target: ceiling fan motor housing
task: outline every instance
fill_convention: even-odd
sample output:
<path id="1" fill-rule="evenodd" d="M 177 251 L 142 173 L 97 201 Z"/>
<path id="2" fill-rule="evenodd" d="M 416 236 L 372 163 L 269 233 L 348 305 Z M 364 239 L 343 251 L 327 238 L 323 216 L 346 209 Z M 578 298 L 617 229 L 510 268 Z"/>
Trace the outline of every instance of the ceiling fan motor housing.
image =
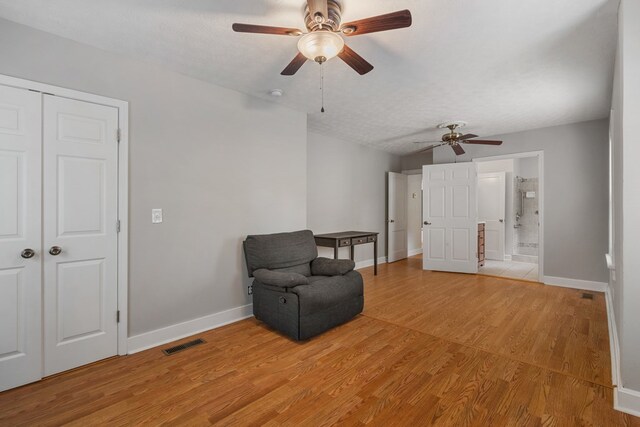
<path id="1" fill-rule="evenodd" d="M 323 29 L 337 32 L 340 28 L 342 13 L 342 8 L 339 2 L 335 0 L 328 0 L 327 3 L 329 16 L 325 17 L 319 16 L 311 16 L 308 6 L 305 7 L 305 24 L 309 32 L 315 31 Z"/>

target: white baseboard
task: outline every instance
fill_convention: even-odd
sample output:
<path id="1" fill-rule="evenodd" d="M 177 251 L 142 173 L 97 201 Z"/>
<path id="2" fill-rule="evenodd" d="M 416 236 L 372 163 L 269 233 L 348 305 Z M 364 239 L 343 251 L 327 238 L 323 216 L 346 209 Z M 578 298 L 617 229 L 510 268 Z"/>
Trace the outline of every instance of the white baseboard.
<path id="1" fill-rule="evenodd" d="M 614 389 L 614 409 L 632 415 L 640 417 L 640 392 L 634 390 L 626 389 L 623 387 L 619 386 Z"/>
<path id="2" fill-rule="evenodd" d="M 604 292 L 608 289 L 608 284 L 604 282 L 599 282 L 575 279 L 548 276 L 544 276 L 544 283 L 547 285 L 557 286 L 571 288 L 585 290 L 597 292 Z"/>
<path id="3" fill-rule="evenodd" d="M 360 269 L 372 266 L 374 265 L 374 258 L 357 262 L 356 261 L 356 265 L 355 270 Z M 386 262 L 386 257 L 382 256 L 384 257 L 379 257 L 377 263 L 378 265 L 387 263 Z"/>
<path id="4" fill-rule="evenodd" d="M 620 359 L 620 350 L 613 301 L 613 289 L 608 286 L 605 295 L 609 331 L 612 375 L 612 383 L 614 386 L 613 399 L 614 397 L 614 409 L 632 415 L 640 417 L 640 392 L 625 388 L 621 384 Z"/>
<path id="5" fill-rule="evenodd" d="M 253 316 L 252 303 L 242 306 L 205 316 L 148 332 L 133 336 L 128 338 L 128 353 L 132 354 L 202 332 L 220 327 Z"/>
<path id="6" fill-rule="evenodd" d="M 512 255 L 508 254 L 505 254 L 504 257 L 504 261 L 512 261 Z"/>
<path id="7" fill-rule="evenodd" d="M 418 248 L 414 249 L 408 250 L 408 257 L 413 256 L 424 253 L 422 248 Z"/>
<path id="8" fill-rule="evenodd" d="M 619 384 L 620 372 L 619 342 L 618 338 L 613 301 L 612 288 L 608 287 L 605 293 L 606 311 L 607 311 L 608 327 L 610 342 L 610 353 L 612 377 L 612 385 L 616 386 Z"/>

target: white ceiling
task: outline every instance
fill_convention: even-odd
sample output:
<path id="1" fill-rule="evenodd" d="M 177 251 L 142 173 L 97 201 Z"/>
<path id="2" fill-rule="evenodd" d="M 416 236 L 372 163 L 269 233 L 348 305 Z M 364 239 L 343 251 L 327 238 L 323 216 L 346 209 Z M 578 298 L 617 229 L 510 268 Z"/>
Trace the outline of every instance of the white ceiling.
<path id="1" fill-rule="evenodd" d="M 232 33 L 232 22 L 304 28 L 302 14 L 303 0 L 0 0 L 1 17 L 107 50 L 157 63 L 183 74 L 277 102 L 309 113 L 309 130 L 403 154 L 421 147 L 410 142 L 418 139 L 437 140 L 442 132 L 434 126 L 444 120 L 466 120 L 469 124 L 465 131 L 485 136 L 606 117 L 609 111 L 617 28 L 617 0 L 343 0 L 343 22 L 408 8 L 414 16 L 411 28 L 347 38 L 347 43 L 376 67 L 371 73 L 361 77 L 336 57 L 325 65 L 325 114 L 320 114 L 319 65 L 308 61 L 293 78 L 278 74 L 297 53 L 295 37 Z M 284 89 L 284 97 L 275 100 L 266 93 L 273 88 Z"/>

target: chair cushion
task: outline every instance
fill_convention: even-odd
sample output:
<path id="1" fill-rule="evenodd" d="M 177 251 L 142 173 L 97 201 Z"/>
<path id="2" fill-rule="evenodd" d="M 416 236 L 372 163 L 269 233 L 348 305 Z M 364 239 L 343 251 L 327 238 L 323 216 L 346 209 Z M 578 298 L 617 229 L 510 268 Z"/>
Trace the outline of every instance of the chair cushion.
<path id="1" fill-rule="evenodd" d="M 289 267 L 281 268 L 271 269 L 271 271 L 284 272 L 293 273 L 297 273 L 307 277 L 311 276 L 311 271 L 310 264 L 308 263 L 298 265 Z"/>
<path id="2" fill-rule="evenodd" d="M 311 273 L 315 276 L 334 276 L 343 275 L 355 268 L 355 262 L 349 259 L 332 259 L 323 257 L 319 257 L 311 262 Z"/>
<path id="3" fill-rule="evenodd" d="M 292 267 L 307 264 L 317 257 L 317 248 L 313 234 L 310 230 L 303 230 L 294 232 L 263 235 L 249 235 L 244 242 L 244 250 L 249 276 L 253 276 L 253 272 L 258 269 L 263 268 L 272 270 Z"/>
<path id="4" fill-rule="evenodd" d="M 309 284 L 298 286 L 291 288 L 291 291 L 299 296 L 300 315 L 313 314 L 343 303 L 347 300 L 359 297 L 363 295 L 363 283 L 361 275 L 357 271 L 352 271 L 342 276 L 325 277 L 321 279 L 316 279 L 314 275 L 308 278 Z"/>

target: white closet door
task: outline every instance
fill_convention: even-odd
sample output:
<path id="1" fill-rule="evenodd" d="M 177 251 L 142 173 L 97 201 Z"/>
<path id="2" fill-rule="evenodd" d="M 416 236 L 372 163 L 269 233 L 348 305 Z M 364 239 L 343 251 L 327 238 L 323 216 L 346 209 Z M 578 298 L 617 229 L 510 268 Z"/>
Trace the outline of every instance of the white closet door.
<path id="1" fill-rule="evenodd" d="M 41 97 L 39 93 L 4 86 L 0 86 L 0 391 L 38 380 L 42 377 L 41 322 L 41 188 Z"/>
<path id="2" fill-rule="evenodd" d="M 75 100 L 44 95 L 43 143 L 43 200 L 44 304 L 44 374 L 49 375 L 102 359 L 117 354 L 117 151 L 118 110 L 114 108 Z"/>

